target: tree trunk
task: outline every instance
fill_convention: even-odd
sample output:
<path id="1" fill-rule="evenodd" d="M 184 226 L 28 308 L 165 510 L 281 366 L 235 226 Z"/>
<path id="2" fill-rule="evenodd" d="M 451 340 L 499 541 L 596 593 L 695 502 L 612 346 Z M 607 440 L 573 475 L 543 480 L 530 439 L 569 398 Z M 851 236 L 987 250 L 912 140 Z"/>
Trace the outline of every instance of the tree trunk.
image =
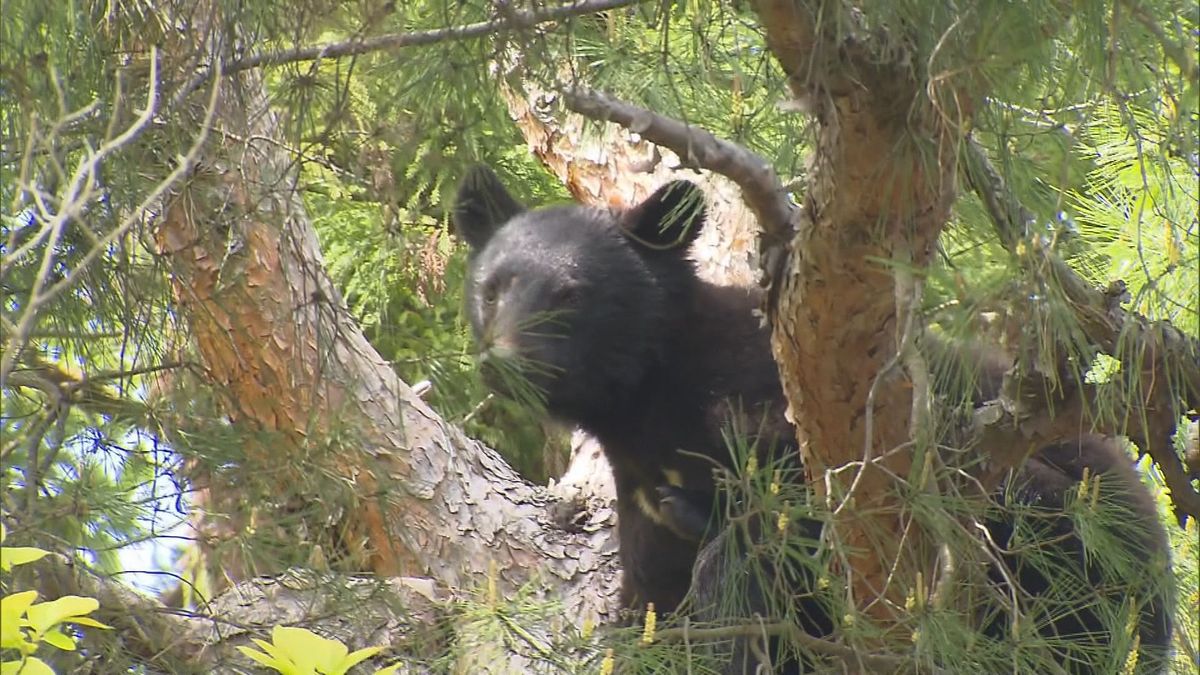
<path id="1" fill-rule="evenodd" d="M 338 522 L 328 525 L 340 550 L 324 552 L 349 557 L 350 565 L 382 575 L 429 575 L 449 588 L 483 587 L 486 570 L 494 564 L 502 590 L 527 582 L 534 570 L 564 603 L 570 620 L 606 620 L 612 611 L 619 581 L 610 523 L 594 523 L 570 534 L 549 523 L 545 513 L 550 496 L 520 479 L 499 456 L 445 423 L 412 392 L 367 342 L 325 274 L 314 232 L 295 189 L 296 174 L 290 157 L 274 143 L 246 143 L 242 139 L 279 137 L 278 123 L 256 70 L 221 78 L 216 117 L 225 134 L 211 143 L 201 164 L 208 168 L 171 200 L 156 236 L 161 252 L 170 259 L 178 311 L 188 322 L 206 379 L 223 393 L 224 408 L 235 427 L 259 432 L 246 446 L 243 472 L 271 471 L 282 495 L 317 471 L 353 488 Z M 234 514 L 236 524 L 272 523 L 283 503 L 246 505 L 235 487 L 214 476 L 205 488 L 210 512 Z M 247 575 L 277 571 L 221 564 L 221 569 L 234 580 Z"/>
<path id="2" fill-rule="evenodd" d="M 811 481 L 833 513 L 834 550 L 848 551 L 842 563 L 852 604 L 883 620 L 900 615 L 918 569 L 928 569 L 928 547 L 905 517 L 896 489 L 912 470 L 914 424 L 922 412 L 914 406 L 913 385 L 902 376 L 902 357 L 916 337 L 910 311 L 920 299 L 920 288 L 904 270 L 924 267 L 947 218 L 955 191 L 955 151 L 937 115 L 917 85 L 901 67 L 869 58 L 868 47 L 835 37 L 835 16 L 818 25 L 815 16 L 793 2 L 761 1 L 756 5 L 768 44 L 789 77 L 794 94 L 808 103 L 819 125 L 804 221 L 792 243 L 773 310 L 773 347 Z"/>

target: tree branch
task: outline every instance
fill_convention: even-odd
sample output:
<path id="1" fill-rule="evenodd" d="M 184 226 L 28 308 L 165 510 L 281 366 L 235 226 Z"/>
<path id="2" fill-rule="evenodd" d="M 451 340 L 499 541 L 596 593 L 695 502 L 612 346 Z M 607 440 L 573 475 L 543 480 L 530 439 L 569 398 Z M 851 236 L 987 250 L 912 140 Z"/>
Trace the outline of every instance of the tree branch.
<path id="1" fill-rule="evenodd" d="M 721 174 L 732 180 L 741 188 L 745 200 L 759 220 L 764 234 L 764 241 L 787 242 L 792 234 L 792 221 L 796 211 L 772 166 L 764 159 L 740 145 L 716 137 L 708 131 L 616 99 L 603 93 L 581 88 L 572 88 L 564 93 L 564 101 L 569 109 L 592 119 L 617 123 L 656 144 L 671 149 L 686 163 Z"/>
<path id="2" fill-rule="evenodd" d="M 1106 291 L 1091 286 L 1061 259 L 1042 247 L 1024 246 L 1018 255 L 1018 245 L 1027 238 L 1026 226 L 1036 218 L 1010 191 L 980 145 L 973 139 L 968 140 L 964 162 L 969 183 L 984 203 L 1003 246 L 1023 264 L 1035 270 L 1047 270 L 1056 288 L 1061 288 L 1086 336 L 1106 354 L 1121 361 L 1123 373 L 1140 385 L 1137 390 L 1144 393 L 1141 405 L 1143 414 L 1126 416 L 1137 424 L 1134 429 L 1122 431 L 1144 452 L 1150 454 L 1162 473 L 1177 511 L 1200 519 L 1200 494 L 1192 487 L 1190 478 L 1174 448 L 1172 440 L 1182 409 L 1200 409 L 1200 343 L 1165 321 L 1152 321 L 1120 307 L 1124 286 L 1118 282 Z M 985 439 L 984 447 L 993 447 L 992 439 Z"/>
<path id="3" fill-rule="evenodd" d="M 1196 45 L 1186 45 L 1175 42 L 1166 34 L 1153 16 L 1140 4 L 1134 0 L 1122 0 L 1121 4 L 1125 5 L 1136 20 L 1159 41 L 1164 54 L 1180 68 L 1183 81 L 1195 81 L 1200 75 L 1200 69 L 1197 65 L 1194 54 Z"/>
<path id="4" fill-rule="evenodd" d="M 254 54 L 225 62 L 219 72 L 230 74 L 258 67 L 359 55 L 379 51 L 392 51 L 412 47 L 485 36 L 498 31 L 529 28 L 538 24 L 635 5 L 646 0 L 576 0 L 556 7 L 511 11 L 505 10 L 507 3 L 497 3 L 497 17 L 487 21 L 435 29 L 397 33 Z M 173 98 L 176 104 L 214 75 L 214 68 L 201 69 Z"/>

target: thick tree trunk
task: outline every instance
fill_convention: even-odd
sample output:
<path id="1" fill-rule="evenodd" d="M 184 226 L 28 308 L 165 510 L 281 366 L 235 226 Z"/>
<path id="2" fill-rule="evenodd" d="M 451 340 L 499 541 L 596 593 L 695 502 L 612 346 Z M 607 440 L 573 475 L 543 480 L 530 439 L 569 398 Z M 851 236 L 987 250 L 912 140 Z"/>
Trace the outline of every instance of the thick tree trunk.
<path id="1" fill-rule="evenodd" d="M 224 394 L 224 406 L 233 425 L 260 433 L 246 445 L 244 472 L 271 470 L 282 495 L 316 471 L 351 486 L 353 495 L 339 522 L 330 524 L 343 550 L 324 552 L 350 556 L 353 566 L 382 575 L 429 575 L 448 588 L 483 587 L 487 571 L 494 563 L 501 589 L 524 583 L 536 572 L 562 601 L 571 620 L 607 618 L 619 583 L 611 531 L 605 522 L 570 534 L 548 523 L 545 511 L 551 497 L 517 477 L 500 457 L 446 424 L 402 383 L 363 337 L 325 273 L 313 230 L 296 191 L 292 159 L 272 143 L 246 143 L 242 138 L 276 138 L 279 132 L 258 72 L 248 71 L 221 79 L 217 119 L 225 134 L 210 145 L 202 164 L 208 168 L 170 202 L 157 234 L 158 246 L 171 262 L 178 311 L 188 321 L 206 378 Z M 272 523 L 281 504 L 244 504 L 236 489 L 213 480 L 206 487 L 209 509 L 251 522 Z M 231 578 L 274 570 L 225 567 Z"/>
<path id="2" fill-rule="evenodd" d="M 863 45 L 837 39 L 834 16 L 819 25 L 814 13 L 793 2 L 762 1 L 756 4 L 769 46 L 790 78 L 794 94 L 808 102 L 819 125 L 804 222 L 791 245 L 787 264 L 775 281 L 779 288 L 773 314 L 773 347 L 812 483 L 834 514 L 832 533 L 839 551 L 847 551 L 843 564 L 853 604 L 882 619 L 900 615 L 916 570 L 927 569 L 928 549 L 904 516 L 897 489 L 912 469 L 915 409 L 913 387 L 904 375 L 902 348 L 916 338 L 909 311 L 919 299 L 919 287 L 904 270 L 924 266 L 948 215 L 954 194 L 956 168 L 954 148 L 925 95 L 903 69 L 867 57 Z"/>

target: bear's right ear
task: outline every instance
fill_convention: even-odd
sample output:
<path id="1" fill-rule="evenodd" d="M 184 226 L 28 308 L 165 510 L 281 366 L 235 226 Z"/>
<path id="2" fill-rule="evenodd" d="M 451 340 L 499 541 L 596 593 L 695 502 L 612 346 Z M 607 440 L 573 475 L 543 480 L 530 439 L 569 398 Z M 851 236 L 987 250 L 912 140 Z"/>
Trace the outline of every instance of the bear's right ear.
<path id="1" fill-rule="evenodd" d="M 485 165 L 475 165 L 468 170 L 459 187 L 453 208 L 452 220 L 455 231 L 474 249 L 480 249 L 487 243 L 498 228 L 512 218 L 526 209 L 509 193 L 493 170 Z"/>
<path id="2" fill-rule="evenodd" d="M 641 203 L 621 214 L 620 220 L 622 228 L 637 241 L 654 250 L 675 250 L 686 251 L 702 230 L 706 214 L 704 195 L 701 189 L 689 180 L 675 180 L 661 187 Z"/>

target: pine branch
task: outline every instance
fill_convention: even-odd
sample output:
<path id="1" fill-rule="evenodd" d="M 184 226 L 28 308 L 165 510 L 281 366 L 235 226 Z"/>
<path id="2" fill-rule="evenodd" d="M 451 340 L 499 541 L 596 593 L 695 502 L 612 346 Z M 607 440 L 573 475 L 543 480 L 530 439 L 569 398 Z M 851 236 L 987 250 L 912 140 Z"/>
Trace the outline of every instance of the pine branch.
<path id="1" fill-rule="evenodd" d="M 757 623 L 749 622 L 717 627 L 695 628 L 688 626 L 660 630 L 654 633 L 654 640 L 668 642 L 685 642 L 689 641 L 714 642 L 729 640 L 735 638 L 756 638 L 766 636 L 782 636 L 812 652 L 836 658 L 854 669 L 864 669 L 868 672 L 907 673 L 918 672 L 912 660 L 905 657 L 879 654 L 865 654 L 851 647 L 811 635 L 800 629 L 796 624 L 788 622 Z M 934 667 L 929 673 L 943 674 L 948 671 Z"/>
<path id="2" fill-rule="evenodd" d="M 1200 343 L 1166 321 L 1152 321 L 1120 307 L 1125 284 L 1116 281 L 1107 291 L 1095 288 L 1081 278 L 1062 260 L 1044 248 L 1024 246 L 1018 255 L 1018 245 L 1025 240 L 1025 226 L 1037 219 L 1010 191 L 980 145 L 973 139 L 968 139 L 965 161 L 968 181 L 984 203 L 1000 240 L 1007 251 L 1025 264 L 1044 269 L 1075 311 L 1075 317 L 1087 337 L 1106 354 L 1121 361 L 1123 371 L 1141 379 L 1139 390 L 1147 392 L 1141 403 L 1141 414 L 1126 415 L 1137 425 L 1124 433 L 1144 452 L 1150 454 L 1162 473 L 1177 511 L 1200 519 L 1200 494 L 1192 487 L 1189 475 L 1174 448 L 1173 441 L 1179 415 L 1185 409 L 1200 409 Z M 1078 420 L 1073 410 L 1069 416 L 1058 410 L 1058 416 Z M 993 447 L 998 438 L 984 440 L 985 447 Z"/>
<path id="3" fill-rule="evenodd" d="M 218 71 L 227 75 L 260 67 L 360 55 L 380 51 L 394 51 L 412 47 L 486 36 L 500 31 L 526 29 L 539 24 L 636 5 L 646 0 L 576 0 L 556 7 L 512 11 L 508 9 L 508 3 L 496 2 L 496 17 L 487 21 L 435 29 L 389 34 L 260 53 L 224 62 Z M 214 75 L 214 68 L 204 68 L 173 97 L 176 104 Z"/>
<path id="4" fill-rule="evenodd" d="M 1140 4 L 1134 0 L 1122 0 L 1121 4 L 1125 5 L 1136 20 L 1159 41 L 1164 54 L 1180 68 L 1183 81 L 1196 81 L 1200 76 L 1200 71 L 1195 58 L 1195 45 L 1185 45 L 1176 42 L 1166 35 L 1164 31 L 1155 18 Z"/>
<path id="5" fill-rule="evenodd" d="M 658 145 L 674 151 L 685 164 L 709 170 L 727 177 L 739 186 L 746 203 L 755 214 L 761 226 L 764 269 L 769 275 L 774 268 L 770 261 L 779 258 L 773 252 L 782 250 L 790 241 L 797 210 L 788 199 L 787 192 L 771 165 L 764 159 L 740 145 L 716 137 L 708 131 L 613 98 L 603 93 L 581 88 L 573 88 L 564 92 L 564 102 L 570 110 L 595 120 L 614 122 Z"/>
<path id="6" fill-rule="evenodd" d="M 38 563 L 37 589 L 46 597 L 60 597 L 66 595 L 80 595 L 97 599 L 101 607 L 93 616 L 115 628 L 123 649 L 143 660 L 145 664 L 165 666 L 169 672 L 174 664 L 195 662 L 204 645 L 183 637 L 194 633 L 193 624 L 201 619 L 176 614 L 154 599 L 144 596 L 118 581 L 95 573 L 76 561 L 61 554 L 53 553 Z M 107 632 L 96 631 L 95 641 L 107 640 L 111 635 Z M 97 653 L 103 653 L 103 646 L 97 646 Z"/>

